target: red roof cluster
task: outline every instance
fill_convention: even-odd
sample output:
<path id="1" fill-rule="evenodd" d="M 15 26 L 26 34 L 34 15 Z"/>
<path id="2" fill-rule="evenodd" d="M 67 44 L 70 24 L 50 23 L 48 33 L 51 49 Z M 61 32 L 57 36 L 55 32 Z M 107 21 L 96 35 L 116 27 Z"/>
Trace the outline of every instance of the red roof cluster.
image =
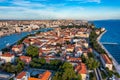
<path id="1" fill-rule="evenodd" d="M 81 63 L 79 64 L 75 67 L 75 69 L 79 74 L 86 74 L 87 73 L 87 69 L 85 64 L 83 63 Z"/>

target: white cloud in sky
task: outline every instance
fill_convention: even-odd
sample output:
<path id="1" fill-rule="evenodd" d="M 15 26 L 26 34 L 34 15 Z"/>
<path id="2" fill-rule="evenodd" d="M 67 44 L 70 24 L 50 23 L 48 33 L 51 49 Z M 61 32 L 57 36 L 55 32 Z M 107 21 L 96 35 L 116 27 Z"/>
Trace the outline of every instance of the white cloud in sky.
<path id="1" fill-rule="evenodd" d="M 69 7 L 62 9 L 57 10 L 57 8 L 53 7 L 54 8 L 50 7 L 52 8 L 47 7 L 42 9 L 41 8 L 39 9 L 34 9 L 27 7 L 13 7 L 15 6 L 8 7 L 4 6 L 0 6 L 0 19 L 4 18 L 5 20 L 5 18 L 8 19 L 81 19 L 92 20 L 97 19 L 101 19 L 105 18 L 103 19 L 115 18 L 113 17 L 120 18 L 116 12 L 115 12 L 117 9 L 114 11 L 111 10 L 110 12 L 110 9 L 106 9 L 104 10 L 101 8 L 97 9 L 99 10 L 92 9 L 92 10 L 88 8 L 80 7 Z M 102 12 L 102 16 L 100 12 L 100 10 Z M 7 13 L 4 13 L 5 12 Z"/>
<path id="2" fill-rule="evenodd" d="M 102 1 L 100 0 L 66 0 L 69 1 L 76 1 L 82 3 L 94 2 L 99 3 Z"/>
<path id="3" fill-rule="evenodd" d="M 120 18 L 116 12 L 117 11 L 119 11 L 120 14 L 120 10 L 115 9 L 117 10 L 110 11 L 110 9 L 109 8 L 104 10 L 102 9 L 104 8 L 97 9 L 93 7 L 92 8 L 80 6 L 64 6 L 66 5 L 65 3 L 55 4 L 46 4 L 38 3 L 26 0 L 15 0 L 13 1 L 14 0 L 10 1 L 11 5 L 9 6 L 0 6 L 0 19 L 92 19 L 90 20 L 97 19 L 103 19 L 112 18 L 117 17 L 115 18 Z M 101 1 L 99 0 L 66 0 L 69 1 L 77 1 L 86 3 L 89 2 L 101 3 Z"/>
<path id="4" fill-rule="evenodd" d="M 0 2 L 7 1 L 5 0 L 0 0 Z"/>
<path id="5" fill-rule="evenodd" d="M 40 3 L 34 3 L 29 1 L 21 0 L 16 0 L 11 2 L 13 5 L 19 6 L 30 7 L 44 7 L 46 6 Z"/>

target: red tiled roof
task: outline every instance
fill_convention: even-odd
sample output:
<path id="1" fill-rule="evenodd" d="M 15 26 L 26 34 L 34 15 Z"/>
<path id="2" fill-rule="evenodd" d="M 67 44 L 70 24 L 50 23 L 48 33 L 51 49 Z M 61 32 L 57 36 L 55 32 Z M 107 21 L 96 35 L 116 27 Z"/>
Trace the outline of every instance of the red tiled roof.
<path id="1" fill-rule="evenodd" d="M 20 59 L 31 59 L 31 57 L 27 56 L 20 56 Z"/>
<path id="2" fill-rule="evenodd" d="M 112 62 L 109 57 L 105 54 L 101 54 L 102 57 L 107 64 L 112 64 Z"/>
<path id="3" fill-rule="evenodd" d="M 22 44 L 18 45 L 15 45 L 11 48 L 20 48 L 24 45 Z"/>
<path id="4" fill-rule="evenodd" d="M 87 72 L 86 65 L 83 63 L 81 63 L 81 68 L 78 73 L 82 74 L 86 74 Z"/>
<path id="5" fill-rule="evenodd" d="M 30 39 L 26 38 L 26 40 L 25 38 L 23 42 L 26 43 L 30 43 Z"/>
<path id="6" fill-rule="evenodd" d="M 87 69 L 85 64 L 83 63 L 81 63 L 79 64 L 75 67 L 75 69 L 79 74 L 86 74 L 87 73 Z"/>
<path id="7" fill-rule="evenodd" d="M 5 53 L 0 56 L 6 57 L 10 57 L 15 56 L 13 54 L 9 53 Z"/>
<path id="8" fill-rule="evenodd" d="M 81 61 L 81 58 L 78 58 L 70 57 L 68 60 L 72 62 L 77 62 Z"/>
<path id="9" fill-rule="evenodd" d="M 18 79 L 19 79 L 23 78 L 26 74 L 26 72 L 22 71 L 24 72 L 19 73 L 16 77 Z"/>
<path id="10" fill-rule="evenodd" d="M 35 78 L 32 77 L 28 78 L 28 80 L 41 80 L 39 78 Z"/>
<path id="11" fill-rule="evenodd" d="M 42 74 L 39 75 L 40 80 L 48 80 L 51 75 L 51 72 L 47 70 L 48 71 L 46 71 Z"/>

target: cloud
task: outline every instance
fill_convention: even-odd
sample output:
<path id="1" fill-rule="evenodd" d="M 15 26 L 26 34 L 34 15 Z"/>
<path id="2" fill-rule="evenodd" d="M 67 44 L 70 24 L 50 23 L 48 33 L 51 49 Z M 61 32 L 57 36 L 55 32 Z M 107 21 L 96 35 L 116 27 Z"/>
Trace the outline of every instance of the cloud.
<path id="1" fill-rule="evenodd" d="M 27 9 L 23 7 L 19 7 L 9 6 L 0 6 L 0 12 L 3 11 L 1 12 L 10 11 L 22 11 Z"/>
<path id="2" fill-rule="evenodd" d="M 92 2 L 101 3 L 101 0 L 87 0 L 87 2 Z"/>
<path id="3" fill-rule="evenodd" d="M 7 4 L 9 3 L 9 5 L 4 5 L 0 5 L 0 19 L 98 19 L 107 18 L 113 16 L 111 17 L 119 17 L 119 14 L 116 13 L 120 13 L 120 10 L 115 9 L 111 11 L 110 12 L 111 8 L 109 10 L 109 8 L 105 10 L 102 10 L 105 8 L 100 7 L 100 8 L 95 6 L 91 7 L 89 7 L 77 4 L 71 3 L 73 2 L 82 3 L 80 4 L 85 3 L 101 3 L 101 1 L 99 0 L 63 0 L 64 2 L 61 1 L 60 3 L 53 2 L 54 0 L 8 0 L 10 1 L 6 0 L 0 0 L 3 1 L 7 1 Z M 39 2 L 41 1 L 46 1 L 44 2 Z M 96 4 L 94 5 L 99 5 L 97 4 Z M 49 1 L 53 1 L 51 2 Z M 101 13 L 102 11 L 102 15 Z M 114 16 L 113 15 L 114 13 Z"/>
<path id="4" fill-rule="evenodd" d="M 0 2 L 3 2 L 7 0 L 5 0 L 0 0 Z"/>
<path id="5" fill-rule="evenodd" d="M 100 3 L 102 1 L 100 0 L 66 0 L 68 1 L 77 2 L 84 3 L 93 2 Z"/>
<path id="6" fill-rule="evenodd" d="M 31 7 L 44 7 L 46 6 L 40 3 L 37 3 L 29 1 L 21 0 L 14 0 L 16 1 L 12 1 L 11 3 L 16 6 Z"/>

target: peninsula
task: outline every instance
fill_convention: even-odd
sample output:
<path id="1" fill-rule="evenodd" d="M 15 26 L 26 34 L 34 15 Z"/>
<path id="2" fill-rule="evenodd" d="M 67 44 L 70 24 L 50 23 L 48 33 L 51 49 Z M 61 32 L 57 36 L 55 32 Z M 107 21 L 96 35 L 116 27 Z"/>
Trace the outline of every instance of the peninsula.
<path id="1" fill-rule="evenodd" d="M 53 25 L 55 26 L 50 26 L 48 27 L 53 29 L 52 30 L 45 32 L 37 32 L 36 34 L 27 36 L 16 43 L 16 44 L 1 51 L 0 56 L 0 79 L 19 80 L 25 79 L 26 80 L 89 80 L 99 80 L 114 79 L 118 79 L 120 76 L 115 67 L 114 62 L 98 42 L 99 36 L 105 32 L 105 28 L 96 28 L 93 24 L 86 21 L 80 21 L 74 20 L 76 21 L 70 21 L 72 20 L 66 21 L 64 20 L 62 24 L 56 26 L 54 25 L 60 23 L 55 23 L 55 21 L 50 21 L 53 22 L 49 24 Z"/>

